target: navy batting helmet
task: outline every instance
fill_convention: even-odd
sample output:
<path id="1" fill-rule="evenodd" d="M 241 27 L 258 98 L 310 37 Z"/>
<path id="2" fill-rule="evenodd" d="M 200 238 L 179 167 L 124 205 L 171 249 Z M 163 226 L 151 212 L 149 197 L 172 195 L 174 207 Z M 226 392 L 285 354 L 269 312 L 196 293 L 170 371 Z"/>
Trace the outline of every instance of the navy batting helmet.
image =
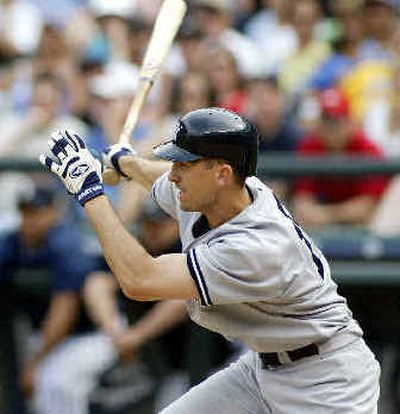
<path id="1" fill-rule="evenodd" d="M 187 162 L 205 158 L 224 159 L 234 168 L 242 178 L 256 174 L 258 146 L 258 135 L 254 126 L 234 112 L 220 108 L 204 108 L 187 113 L 179 121 L 174 138 L 158 145 L 153 150 L 154 154 L 159 158 L 175 162 Z"/>

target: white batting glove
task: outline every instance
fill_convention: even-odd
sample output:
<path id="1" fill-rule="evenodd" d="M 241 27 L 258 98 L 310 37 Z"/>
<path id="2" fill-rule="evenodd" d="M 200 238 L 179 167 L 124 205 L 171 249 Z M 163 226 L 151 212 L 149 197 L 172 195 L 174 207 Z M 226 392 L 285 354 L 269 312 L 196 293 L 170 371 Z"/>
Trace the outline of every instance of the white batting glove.
<path id="1" fill-rule="evenodd" d="M 108 147 L 102 154 L 102 158 L 103 164 L 107 167 L 115 169 L 121 176 L 126 177 L 128 176 L 120 169 L 119 161 L 122 156 L 133 156 L 137 154 L 137 153 L 130 144 L 122 144 L 118 143 Z"/>
<path id="2" fill-rule="evenodd" d="M 75 133 L 68 129 L 64 129 L 52 134 L 51 139 L 48 141 L 49 153 L 41 154 L 39 160 L 46 168 L 57 175 L 65 185 L 69 193 L 75 196 L 82 206 L 89 200 L 94 198 L 104 193 L 101 171 L 101 163 L 96 159 L 93 156 L 87 148 L 83 140 Z"/>

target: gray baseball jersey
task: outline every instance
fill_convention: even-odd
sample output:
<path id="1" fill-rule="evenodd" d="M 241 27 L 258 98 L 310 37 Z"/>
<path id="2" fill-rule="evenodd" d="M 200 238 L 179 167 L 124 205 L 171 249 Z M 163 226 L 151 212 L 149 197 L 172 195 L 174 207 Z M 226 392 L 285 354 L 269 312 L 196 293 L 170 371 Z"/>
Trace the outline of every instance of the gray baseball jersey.
<path id="1" fill-rule="evenodd" d="M 191 318 L 200 325 L 220 333 L 230 340 L 241 340 L 251 349 L 258 352 L 277 352 L 291 350 L 312 343 L 317 343 L 329 338 L 337 331 L 349 331 L 361 336 L 362 330 L 353 318 L 344 298 L 337 293 L 337 287 L 331 277 L 329 265 L 323 255 L 268 187 L 255 177 L 248 178 L 245 183 L 253 199 L 252 204 L 226 223 L 212 229 L 207 228 L 205 218 L 199 212 L 185 212 L 180 209 L 177 188 L 168 181 L 168 175 L 164 174 L 154 184 L 152 193 L 155 200 L 163 210 L 179 221 L 181 240 L 190 273 L 198 289 L 200 300 L 188 300 L 188 310 Z"/>

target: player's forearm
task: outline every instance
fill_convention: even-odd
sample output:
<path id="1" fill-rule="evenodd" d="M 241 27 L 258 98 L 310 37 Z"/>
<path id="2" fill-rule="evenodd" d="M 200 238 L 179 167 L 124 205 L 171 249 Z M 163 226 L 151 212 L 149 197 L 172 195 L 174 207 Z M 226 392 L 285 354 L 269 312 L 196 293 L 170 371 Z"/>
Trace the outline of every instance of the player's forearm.
<path id="1" fill-rule="evenodd" d="M 112 272 L 116 278 L 125 295 L 131 298 L 137 298 L 141 296 L 140 293 L 143 281 L 152 272 L 155 265 L 155 261 L 132 235 L 127 231 L 114 211 L 107 197 L 103 195 L 90 200 L 85 205 L 85 210 L 98 236 L 106 260 Z"/>
<path id="2" fill-rule="evenodd" d="M 371 218 L 375 210 L 376 203 L 375 199 L 369 196 L 359 196 L 345 202 L 334 204 L 329 207 L 330 214 L 332 217 L 334 222 L 339 223 L 343 223 L 364 224 L 368 222 Z"/>
<path id="3" fill-rule="evenodd" d="M 119 164 L 121 169 L 126 175 L 142 185 L 147 189 L 151 189 L 154 181 L 164 173 L 169 170 L 171 165 L 169 162 L 152 160 L 145 159 L 137 156 L 122 156 L 119 160 Z"/>
<path id="4" fill-rule="evenodd" d="M 136 339 L 136 345 L 143 345 L 145 343 L 160 336 L 187 319 L 187 314 L 185 302 L 181 300 L 164 300 L 154 305 L 150 311 L 149 311 L 129 329 Z M 139 344 L 136 338 L 140 337 L 141 343 Z"/>

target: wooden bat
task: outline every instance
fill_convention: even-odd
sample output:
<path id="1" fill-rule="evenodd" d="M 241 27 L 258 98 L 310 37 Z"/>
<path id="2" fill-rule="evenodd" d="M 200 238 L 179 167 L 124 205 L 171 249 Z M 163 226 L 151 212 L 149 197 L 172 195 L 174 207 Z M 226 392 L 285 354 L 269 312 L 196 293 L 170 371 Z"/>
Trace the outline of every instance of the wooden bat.
<path id="1" fill-rule="evenodd" d="M 157 16 L 140 70 L 138 83 L 134 98 L 119 138 L 119 144 L 129 143 L 132 134 L 136 126 L 141 111 L 146 101 L 152 86 L 163 65 L 170 50 L 175 37 L 182 22 L 187 9 L 187 6 L 184 0 L 164 0 Z M 103 172 L 103 180 L 106 184 L 115 185 L 119 182 L 120 176 L 113 168 L 106 168 Z"/>

